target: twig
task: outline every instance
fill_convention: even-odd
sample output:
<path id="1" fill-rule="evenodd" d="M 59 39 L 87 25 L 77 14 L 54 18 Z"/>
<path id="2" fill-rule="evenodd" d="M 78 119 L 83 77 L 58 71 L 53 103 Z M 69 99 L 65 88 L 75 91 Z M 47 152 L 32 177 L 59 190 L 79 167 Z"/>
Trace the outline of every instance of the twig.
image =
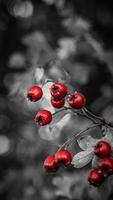
<path id="1" fill-rule="evenodd" d="M 98 116 L 97 116 L 91 112 L 87 109 L 86 108 L 85 106 L 83 109 L 86 113 L 87 113 L 94 118 L 95 118 L 103 122 L 104 121 L 106 121 L 104 119 Z"/>
<path id="2" fill-rule="evenodd" d="M 81 131 L 77 134 L 73 134 L 71 138 L 70 138 L 64 143 L 63 144 L 58 150 L 58 151 L 65 147 L 65 146 L 69 146 L 71 143 L 72 142 L 76 139 L 77 141 L 78 138 L 83 136 L 83 134 L 91 129 L 98 127 L 102 125 L 102 123 L 100 123 L 89 127 L 82 131 Z"/>
<path id="3" fill-rule="evenodd" d="M 53 116 L 59 113 L 60 112 L 70 109 L 71 111 L 72 109 L 68 107 L 63 107 L 63 109 L 57 111 L 52 114 Z"/>

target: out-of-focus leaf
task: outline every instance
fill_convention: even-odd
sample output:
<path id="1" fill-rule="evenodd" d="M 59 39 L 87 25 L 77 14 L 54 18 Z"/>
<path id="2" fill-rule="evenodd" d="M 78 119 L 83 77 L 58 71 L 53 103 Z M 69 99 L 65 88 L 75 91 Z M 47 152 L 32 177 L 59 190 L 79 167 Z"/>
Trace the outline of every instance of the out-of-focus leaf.
<path id="1" fill-rule="evenodd" d="M 0 155 L 2 155 L 6 153 L 10 150 L 11 144 L 9 138 L 3 135 L 0 135 Z"/>
<path id="2" fill-rule="evenodd" d="M 38 84 L 43 77 L 44 75 L 44 70 L 41 66 L 39 69 L 39 67 L 35 69 L 35 79 Z"/>
<path id="3" fill-rule="evenodd" d="M 32 2 L 27 0 L 24 1 L 20 0 L 14 0 L 16 1 L 12 1 L 10 5 L 9 3 L 9 9 L 8 7 L 10 14 L 11 14 L 15 17 L 23 18 L 27 18 L 32 16 L 34 8 Z"/>
<path id="4" fill-rule="evenodd" d="M 53 140 L 57 139 L 59 136 L 61 131 L 57 126 L 52 129 L 48 126 L 43 126 L 39 128 L 39 134 L 42 139 L 50 141 Z"/>
<path id="5" fill-rule="evenodd" d="M 52 112 L 53 114 L 55 112 L 55 108 L 51 105 L 50 100 L 49 100 L 45 98 L 44 97 L 42 101 L 40 101 L 40 108 L 48 110 Z"/>
<path id="6" fill-rule="evenodd" d="M 49 100 L 49 102 L 51 97 L 50 90 L 50 89 L 53 84 L 53 82 L 47 82 L 43 87 L 43 98 L 45 98 Z"/>
<path id="7" fill-rule="evenodd" d="M 54 2 L 54 0 L 42 0 L 49 5 L 52 5 Z"/>
<path id="8" fill-rule="evenodd" d="M 57 113 L 53 115 L 53 119 L 50 125 L 50 128 L 52 128 L 56 126 L 56 125 L 60 128 L 64 127 L 69 121 L 70 117 L 71 117 L 70 112 L 69 114 L 67 110 L 63 110 L 63 111 Z"/>
<path id="9" fill-rule="evenodd" d="M 16 52 L 12 54 L 9 59 L 8 66 L 11 68 L 16 68 L 14 69 L 19 68 L 24 68 L 25 66 L 25 55 L 23 55 L 23 54 L 19 52 Z"/>
<path id="10" fill-rule="evenodd" d="M 65 59 L 69 57 L 70 55 L 74 53 L 75 49 L 74 38 L 64 38 L 60 40 L 59 43 L 60 48 L 58 49 L 58 53 L 57 53 L 59 58 L 61 59 Z"/>
<path id="11" fill-rule="evenodd" d="M 69 74 L 64 67 L 65 65 L 65 63 L 60 62 L 62 61 L 56 60 L 55 61 L 51 61 L 49 65 L 50 65 L 48 71 L 48 75 L 55 81 L 64 82 L 66 85 L 70 82 L 71 78 Z"/>
<path id="12" fill-rule="evenodd" d="M 40 103 L 40 107 L 48 110 L 52 112 L 53 114 L 55 112 L 55 108 L 51 105 L 51 99 L 50 88 L 53 83 L 52 82 L 48 82 L 43 86 L 42 90 L 43 88 L 43 97 Z"/>
<path id="13" fill-rule="evenodd" d="M 70 118 L 70 114 L 65 115 L 62 119 L 60 119 L 62 120 L 57 123 L 53 125 L 55 126 L 51 126 L 49 125 L 40 127 L 39 132 L 40 137 L 45 140 L 49 140 L 48 141 L 57 139 L 59 137 L 63 127 L 68 124 L 66 123 L 68 122 Z"/>
<path id="14" fill-rule="evenodd" d="M 70 119 L 71 115 L 70 113 L 67 114 L 55 125 L 61 129 L 65 126 L 66 126 Z"/>
<path id="15" fill-rule="evenodd" d="M 105 140 L 109 142 L 112 148 L 113 148 L 113 133 L 111 129 L 107 129 L 106 135 L 101 139 L 104 140 Z"/>
<path id="16" fill-rule="evenodd" d="M 97 156 L 94 156 L 92 160 L 92 168 L 97 168 L 100 160 Z"/>
<path id="17" fill-rule="evenodd" d="M 71 178 L 68 176 L 66 175 L 62 177 L 57 177 L 53 179 L 53 185 L 57 187 L 56 191 L 55 192 L 57 196 L 67 197 L 68 198 L 72 198 L 71 193 L 71 187 L 73 183 L 73 179 L 72 181 Z"/>
<path id="18" fill-rule="evenodd" d="M 73 164 L 75 168 L 81 168 L 88 164 L 92 159 L 93 157 L 93 155 L 91 151 L 82 151 L 78 153 L 73 157 L 72 164 Z"/>
<path id="19" fill-rule="evenodd" d="M 80 148 L 84 150 L 89 150 L 93 149 L 93 148 L 95 145 L 99 140 L 97 139 L 95 139 L 89 135 L 85 135 L 87 136 L 84 136 L 78 139 L 77 141 Z"/>

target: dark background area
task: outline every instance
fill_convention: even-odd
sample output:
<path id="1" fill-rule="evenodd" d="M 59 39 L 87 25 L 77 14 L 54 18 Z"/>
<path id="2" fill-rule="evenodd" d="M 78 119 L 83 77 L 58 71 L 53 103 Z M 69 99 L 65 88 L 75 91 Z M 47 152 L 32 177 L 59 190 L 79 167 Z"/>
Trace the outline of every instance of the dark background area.
<path id="1" fill-rule="evenodd" d="M 110 121 L 113 121 L 113 8 L 112 1 L 82 0 L 1 0 L 0 3 L 0 171 L 1 175 L 0 182 L 0 199 L 9 200 L 52 200 L 75 199 L 73 200 L 84 199 L 90 200 L 112 199 L 113 195 L 112 187 L 113 185 L 113 178 L 109 179 L 103 186 L 98 189 L 90 186 L 87 181 L 87 172 L 91 166 L 89 165 L 80 170 L 77 170 L 71 167 L 68 169 L 61 169 L 57 174 L 46 174 L 43 168 L 43 162 L 46 156 L 50 153 L 54 153 L 57 149 L 59 144 L 63 143 L 71 132 L 81 130 L 89 124 L 89 121 L 78 118 L 78 119 L 71 117 L 63 126 L 55 138 L 54 134 L 50 137 L 47 132 L 46 128 L 41 130 L 35 125 L 33 119 L 40 106 L 44 106 L 49 107 L 46 97 L 44 102 L 33 104 L 29 103 L 25 98 L 27 89 L 35 83 L 40 84 L 40 76 L 36 70 L 41 66 L 44 71 L 46 79 L 61 80 L 67 84 L 71 90 L 75 90 L 82 91 L 87 99 L 87 107 L 95 113 L 104 117 Z M 73 152 L 77 151 L 75 145 L 71 150 Z"/>

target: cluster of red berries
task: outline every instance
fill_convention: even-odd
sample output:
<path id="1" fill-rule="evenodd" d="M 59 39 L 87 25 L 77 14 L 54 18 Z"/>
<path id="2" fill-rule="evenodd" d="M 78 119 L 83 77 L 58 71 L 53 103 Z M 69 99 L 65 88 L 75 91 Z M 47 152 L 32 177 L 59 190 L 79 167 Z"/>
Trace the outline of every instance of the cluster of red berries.
<path id="1" fill-rule="evenodd" d="M 69 151 L 68 151 L 64 149 L 60 149 L 62 150 L 58 150 L 55 155 L 50 155 L 45 159 L 44 164 L 44 168 L 49 172 L 55 172 L 60 168 L 58 167 L 63 166 L 67 167 L 71 165 L 72 157 Z"/>
<path id="2" fill-rule="evenodd" d="M 68 89 L 67 86 L 62 83 L 55 83 L 51 86 L 50 91 L 51 97 L 50 101 L 53 107 L 59 109 L 64 106 L 65 102 L 65 98 L 68 93 Z M 76 92 L 69 96 L 68 103 L 70 107 L 76 109 L 80 109 L 84 107 L 86 102 L 86 99 L 83 94 Z M 52 120 L 52 113 L 50 111 L 46 110 L 40 110 L 37 114 L 35 118 L 35 121 L 38 125 L 43 126 L 49 124 Z M 28 88 L 27 96 L 30 101 L 35 102 L 41 99 L 43 95 L 43 92 L 41 87 L 37 86 L 32 86 L 29 90 Z"/>
<path id="3" fill-rule="evenodd" d="M 65 84 L 60 83 L 56 83 L 52 85 L 50 89 L 51 97 L 51 102 L 52 106 L 56 108 L 60 108 L 64 106 L 65 102 L 65 98 L 68 92 L 67 86 L 63 85 Z"/>
<path id="4" fill-rule="evenodd" d="M 89 174 L 88 179 L 88 180 L 92 185 L 96 186 L 100 186 L 103 182 L 106 176 L 107 178 L 108 176 L 113 174 L 113 158 L 111 157 L 112 149 L 109 143 L 105 141 L 101 141 L 99 142 L 98 142 L 94 148 L 94 154 L 100 158 L 100 160 L 97 168 L 92 169 Z"/>
<path id="5" fill-rule="evenodd" d="M 99 159 L 98 167 L 92 169 L 89 174 L 88 179 L 89 183 L 95 186 L 100 186 L 103 182 L 105 178 L 112 174 L 113 174 L 113 158 L 111 157 L 112 149 L 109 143 L 105 141 L 99 141 L 94 148 L 93 152 Z M 70 166 L 72 161 L 72 156 L 70 152 L 68 150 L 64 149 L 60 149 L 54 154 L 50 155 L 45 159 L 44 164 L 44 168 L 49 172 L 56 172 L 60 167 L 61 166 Z M 68 90 L 67 86 L 62 83 L 54 83 L 50 88 L 51 100 L 50 98 L 51 105 L 55 108 L 59 109 L 64 106 L 67 94 L 68 94 Z M 83 94 L 76 92 L 68 96 L 68 104 L 70 109 L 81 109 L 85 106 L 86 102 L 86 99 Z M 39 126 L 43 126 L 49 124 L 52 120 L 52 113 L 48 110 L 43 110 L 45 109 L 38 111 L 37 115 L 36 113 L 35 121 Z M 43 91 L 41 87 L 35 85 L 28 89 L 27 95 L 28 99 L 32 102 L 35 102 L 41 99 L 43 95 Z"/>

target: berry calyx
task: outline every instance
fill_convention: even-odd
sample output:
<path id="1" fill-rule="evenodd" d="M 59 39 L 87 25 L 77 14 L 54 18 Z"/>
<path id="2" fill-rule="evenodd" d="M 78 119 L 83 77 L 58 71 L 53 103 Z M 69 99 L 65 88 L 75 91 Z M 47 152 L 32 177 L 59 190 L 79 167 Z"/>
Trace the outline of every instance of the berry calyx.
<path id="1" fill-rule="evenodd" d="M 104 158 L 100 160 L 99 167 L 99 168 L 98 172 L 104 176 L 105 176 L 105 177 L 110 175 L 113 174 L 113 159 L 108 157 L 109 158 Z"/>
<path id="2" fill-rule="evenodd" d="M 100 186 L 102 184 L 103 180 L 104 179 L 102 175 L 98 173 L 98 169 L 92 169 L 89 174 L 88 179 L 89 183 L 95 186 Z"/>
<path id="3" fill-rule="evenodd" d="M 52 120 L 52 115 L 50 111 L 46 110 L 40 110 L 37 114 L 35 118 L 35 122 L 40 126 L 43 126 L 49 124 Z"/>
<path id="4" fill-rule="evenodd" d="M 58 168 L 58 166 L 55 161 L 55 155 L 50 155 L 45 159 L 44 164 L 45 165 L 43 165 L 45 169 L 49 172 L 56 172 Z"/>
<path id="5" fill-rule="evenodd" d="M 28 89 L 27 93 L 27 97 L 31 102 L 35 102 L 41 99 L 42 95 L 43 95 L 43 91 L 42 91 L 41 87 L 34 85 L 36 86 L 32 86 L 32 87 Z"/>
<path id="6" fill-rule="evenodd" d="M 72 94 L 68 101 L 68 102 L 70 106 L 71 107 L 76 109 L 80 109 L 84 107 L 86 103 L 86 99 L 84 95 L 80 93 L 76 92 L 73 94 Z"/>
<path id="7" fill-rule="evenodd" d="M 55 83 L 51 86 L 50 91 L 51 95 L 55 98 L 61 97 L 63 98 L 67 95 L 68 89 L 67 91 L 67 86 L 62 83 Z"/>
<path id="8" fill-rule="evenodd" d="M 64 106 L 65 102 L 65 99 L 60 97 L 58 98 L 51 97 L 51 102 L 52 106 L 56 108 L 60 108 Z"/>
<path id="9" fill-rule="evenodd" d="M 110 156 L 110 155 L 112 151 L 111 147 L 109 143 L 105 141 L 99 141 L 94 148 L 94 154 L 101 158 L 107 157 Z"/>
<path id="10" fill-rule="evenodd" d="M 55 162 L 59 164 L 64 164 L 62 165 L 67 166 L 71 165 L 72 157 L 69 151 L 68 151 L 64 149 L 63 150 L 59 150 L 55 155 Z"/>

